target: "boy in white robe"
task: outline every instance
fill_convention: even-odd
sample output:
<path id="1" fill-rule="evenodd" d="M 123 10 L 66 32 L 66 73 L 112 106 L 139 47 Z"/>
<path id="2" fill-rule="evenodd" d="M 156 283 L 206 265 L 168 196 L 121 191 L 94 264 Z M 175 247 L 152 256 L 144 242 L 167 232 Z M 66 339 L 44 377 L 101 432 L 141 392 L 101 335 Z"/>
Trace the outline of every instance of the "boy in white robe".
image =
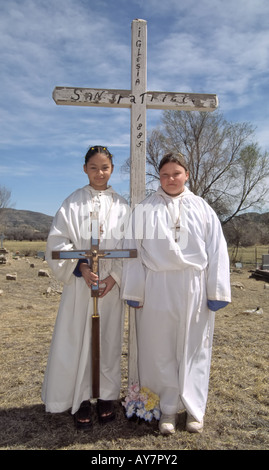
<path id="1" fill-rule="evenodd" d="M 226 243 L 218 217 L 212 209 L 205 201 L 188 190 L 185 185 L 189 175 L 185 161 L 181 154 L 166 154 L 159 165 L 161 187 L 135 208 L 132 215 L 129 229 L 126 235 L 125 246 L 138 249 L 138 258 L 124 262 L 121 292 L 122 297 L 133 307 L 143 306 L 136 312 L 138 351 L 138 365 L 139 379 L 141 387 L 147 387 L 160 396 L 161 418 L 159 424 L 160 433 L 170 434 L 175 432 L 177 412 L 184 407 L 187 411 L 187 430 L 191 432 L 202 432 L 208 392 L 214 322 L 214 312 L 231 302 L 229 260 Z"/>
<path id="2" fill-rule="evenodd" d="M 87 260 L 52 260 L 52 250 L 90 249 L 91 225 L 90 213 L 95 210 L 99 212 L 100 234 L 100 249 L 121 249 L 124 226 L 129 217 L 129 208 L 126 201 L 107 184 L 113 170 L 112 156 L 107 148 L 96 146 L 89 149 L 85 157 L 84 170 L 88 177 L 90 184 L 78 189 L 65 200 L 54 218 L 47 242 L 46 259 L 56 278 L 64 283 L 63 291 L 55 326 L 42 391 L 42 398 L 46 406 L 46 410 L 53 413 L 62 412 L 70 408 L 75 420 L 77 428 L 86 429 L 91 427 L 91 338 L 91 317 L 93 313 L 93 299 L 91 295 L 91 286 L 96 284 L 97 276 L 93 273 Z M 100 316 L 100 398 L 97 405 L 100 421 L 105 422 L 114 418 L 113 401 L 119 398 L 121 378 L 120 366 L 122 341 L 123 305 L 119 293 L 122 264 L 119 260 L 100 260 L 99 285 L 101 294 L 98 300 L 98 308 Z"/>

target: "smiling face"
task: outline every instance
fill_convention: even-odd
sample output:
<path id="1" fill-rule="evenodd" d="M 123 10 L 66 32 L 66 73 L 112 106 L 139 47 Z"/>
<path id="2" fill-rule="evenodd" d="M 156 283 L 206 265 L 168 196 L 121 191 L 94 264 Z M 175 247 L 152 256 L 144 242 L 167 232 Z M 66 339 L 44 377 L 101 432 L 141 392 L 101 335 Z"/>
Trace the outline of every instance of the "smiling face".
<path id="1" fill-rule="evenodd" d="M 185 184 L 189 177 L 189 173 L 185 169 L 184 167 L 175 162 L 169 162 L 164 164 L 160 170 L 160 183 L 163 190 L 170 196 L 174 197 L 178 195 L 183 192 Z"/>
<path id="2" fill-rule="evenodd" d="M 84 171 L 88 176 L 90 184 L 94 189 L 99 190 L 103 190 L 107 189 L 107 184 L 113 171 L 113 166 L 110 159 L 106 154 L 102 153 L 96 153 L 91 156 L 86 164 L 84 164 Z"/>

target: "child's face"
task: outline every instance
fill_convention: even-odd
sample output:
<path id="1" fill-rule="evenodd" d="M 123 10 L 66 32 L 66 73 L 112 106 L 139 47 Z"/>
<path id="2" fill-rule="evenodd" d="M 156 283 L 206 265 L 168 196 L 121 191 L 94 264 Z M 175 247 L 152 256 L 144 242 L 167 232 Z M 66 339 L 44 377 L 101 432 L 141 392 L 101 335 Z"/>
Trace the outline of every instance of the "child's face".
<path id="1" fill-rule="evenodd" d="M 84 171 L 88 176 L 90 184 L 94 189 L 98 190 L 102 190 L 107 189 L 107 184 L 113 170 L 113 167 L 111 161 L 105 154 L 101 153 L 96 153 L 88 160 L 87 164 L 84 164 Z"/>
<path id="2" fill-rule="evenodd" d="M 169 162 L 164 164 L 160 171 L 160 181 L 162 189 L 170 196 L 176 196 L 180 194 L 184 189 L 185 182 L 188 180 L 189 174 L 182 166 L 175 162 Z"/>

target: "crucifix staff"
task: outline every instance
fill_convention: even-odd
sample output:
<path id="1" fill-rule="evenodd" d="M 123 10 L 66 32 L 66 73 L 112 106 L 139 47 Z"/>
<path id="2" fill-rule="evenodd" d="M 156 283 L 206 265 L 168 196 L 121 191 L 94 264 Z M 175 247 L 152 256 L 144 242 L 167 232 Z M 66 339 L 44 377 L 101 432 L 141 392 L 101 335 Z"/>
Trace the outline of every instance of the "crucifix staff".
<path id="1" fill-rule="evenodd" d="M 99 263 L 100 259 L 105 259 L 103 260 L 114 258 L 120 259 L 127 258 L 135 258 L 137 255 L 137 249 L 123 250 L 119 249 L 111 250 L 99 248 L 99 234 L 100 230 L 99 223 L 99 216 L 98 212 L 91 212 L 91 250 L 52 251 L 52 259 L 90 259 L 92 272 L 97 275 L 99 275 Z M 97 280 L 96 285 L 91 285 L 91 295 L 93 299 L 92 330 L 92 345 L 91 349 L 92 355 L 92 398 L 99 398 L 100 392 L 100 317 L 98 309 L 99 285 L 99 280 Z"/>

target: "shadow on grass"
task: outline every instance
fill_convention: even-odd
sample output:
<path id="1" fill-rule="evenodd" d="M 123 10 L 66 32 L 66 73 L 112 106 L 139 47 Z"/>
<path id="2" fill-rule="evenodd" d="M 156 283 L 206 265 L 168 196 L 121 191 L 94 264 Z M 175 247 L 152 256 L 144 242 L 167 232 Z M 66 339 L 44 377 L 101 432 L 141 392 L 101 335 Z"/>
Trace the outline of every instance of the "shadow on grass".
<path id="1" fill-rule="evenodd" d="M 146 437 L 153 437 L 159 435 L 158 426 L 158 422 L 154 420 L 150 423 L 133 421 L 127 419 L 124 414 L 124 409 L 119 401 L 115 403 L 116 419 L 112 422 L 102 425 L 98 421 L 95 404 L 92 408 L 93 410 L 92 415 L 93 425 L 91 429 L 87 431 L 77 431 L 74 424 L 73 416 L 68 412 L 56 414 L 46 413 L 44 405 L 42 404 L 0 410 L 0 420 L 2 429 L 0 432 L 0 448 L 6 450 L 44 450 L 77 449 L 94 450 L 98 449 L 102 450 L 125 449 L 126 439 L 137 449 L 142 447 L 142 440 Z"/>

